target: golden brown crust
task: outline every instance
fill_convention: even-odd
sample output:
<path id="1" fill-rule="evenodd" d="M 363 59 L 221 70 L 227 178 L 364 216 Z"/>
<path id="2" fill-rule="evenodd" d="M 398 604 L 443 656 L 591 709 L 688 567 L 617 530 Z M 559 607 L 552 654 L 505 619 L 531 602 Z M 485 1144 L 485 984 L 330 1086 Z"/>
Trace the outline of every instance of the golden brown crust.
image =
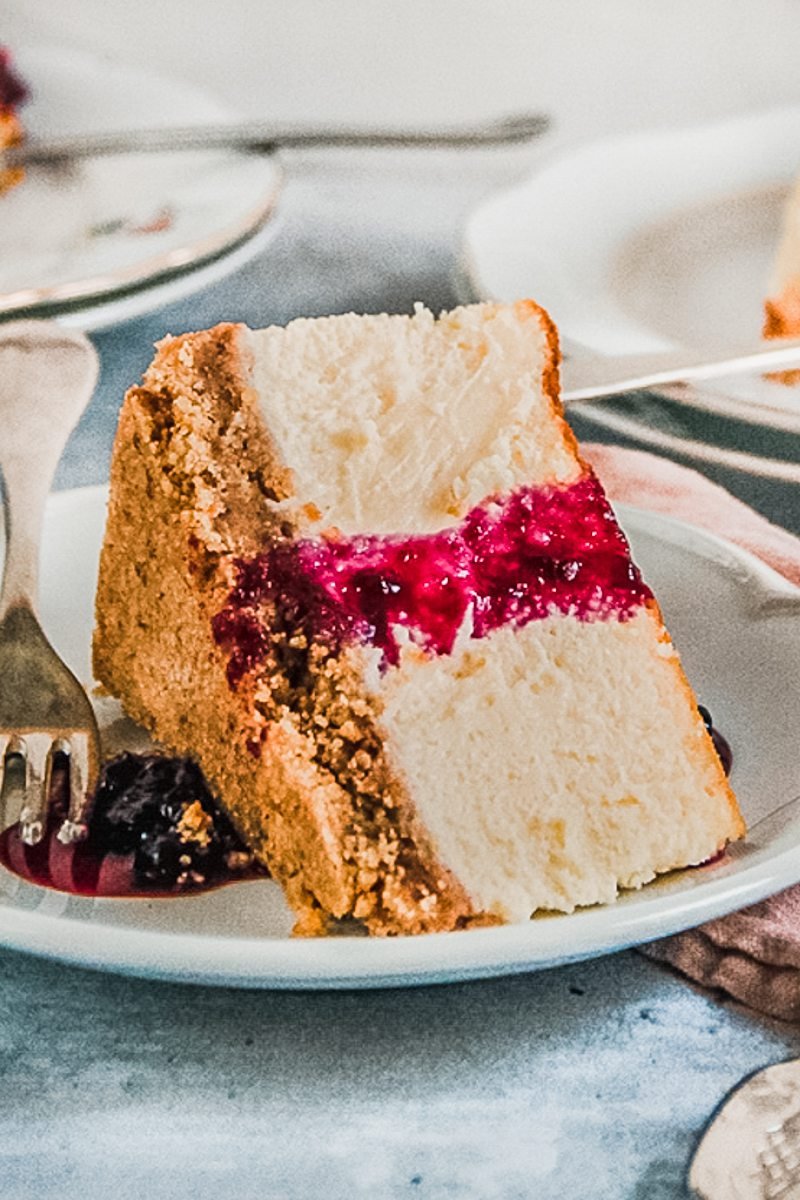
<path id="1" fill-rule="evenodd" d="M 557 424 L 565 444 L 585 473 L 591 472 L 591 467 L 582 457 L 576 437 L 566 419 L 561 395 L 560 378 L 560 366 L 562 360 L 558 330 L 546 310 L 531 299 L 517 301 L 514 306 L 515 313 L 523 320 L 535 320 L 545 337 L 546 353 L 541 382 L 542 390 L 549 402 L 552 419 Z"/>
<path id="2" fill-rule="evenodd" d="M 793 283 L 784 288 L 778 296 L 768 299 L 765 303 L 765 317 L 763 329 L 763 337 L 768 338 L 791 337 L 800 336 L 800 283 Z"/>
<path id="3" fill-rule="evenodd" d="M 516 306 L 517 311 L 526 310 L 536 318 L 545 334 L 548 352 L 548 361 L 543 374 L 543 389 L 551 402 L 554 419 L 560 422 L 565 440 L 585 472 L 594 474 L 591 464 L 582 456 L 573 431 L 566 421 L 560 394 L 559 370 L 561 359 L 559 339 L 557 329 L 546 311 L 532 301 L 519 301 Z M 746 828 L 735 797 L 710 737 L 706 736 L 701 742 L 704 765 L 716 775 L 720 791 L 725 795 L 730 812 L 732 826 L 735 831 L 726 841 L 744 836 Z M 670 661 L 676 676 L 676 684 L 693 710 L 697 707 L 695 696 L 678 657 L 674 655 Z M 656 637 L 663 642 L 671 641 L 665 625 L 662 612 L 656 598 L 652 596 L 645 604 L 656 627 Z M 800 288 L 794 297 L 797 326 L 796 333 L 800 336 Z M 800 371 L 786 374 L 795 374 L 800 383 Z M 765 336 L 780 336 L 768 334 L 765 329 Z"/>
<path id="4" fill-rule="evenodd" d="M 548 350 L 548 362 L 544 372 L 543 387 L 551 402 L 554 418 L 560 422 L 565 439 L 586 473 L 594 473 L 590 463 L 582 456 L 576 439 L 564 416 L 564 410 L 560 395 L 559 367 L 561 359 L 558 332 L 549 315 L 532 301 L 520 301 L 516 307 L 525 306 L 535 315 L 545 333 Z M 727 841 L 744 836 L 746 828 L 735 797 L 710 737 L 706 735 L 701 743 L 704 765 L 716 775 L 720 791 L 725 795 L 730 812 L 732 826 L 735 831 Z M 695 696 L 678 657 L 674 655 L 670 661 L 676 676 L 676 684 L 693 710 L 696 706 Z M 665 625 L 662 612 L 656 599 L 652 596 L 645 604 L 656 627 L 656 637 L 663 642 L 671 641 Z M 795 296 L 796 308 L 797 334 L 800 335 L 800 289 Z M 796 374 L 800 382 L 799 370 Z"/>
<path id="5" fill-rule="evenodd" d="M 800 337 L 800 281 L 786 286 L 780 294 L 767 300 L 765 304 L 765 317 L 762 332 L 765 339 Z M 789 386 L 800 384 L 800 369 L 771 373 L 768 377 Z"/>
<path id="6" fill-rule="evenodd" d="M 121 699 L 128 712 L 174 750 L 197 758 L 245 839 L 282 884 L 304 930 L 321 927 L 327 918 L 356 918 L 379 935 L 452 929 L 475 916 L 464 890 L 436 858 L 399 780 L 388 769 L 369 703 L 361 693 L 359 662 L 321 651 L 310 657 L 302 707 L 274 660 L 253 671 L 232 691 L 226 680 L 227 655 L 211 640 L 211 620 L 223 607 L 236 575 L 235 559 L 253 557 L 286 532 L 287 515 L 276 506 L 290 495 L 291 480 L 268 439 L 248 377 L 247 330 L 231 325 L 163 342 L 142 386 L 129 391 L 121 414 L 111 473 L 111 494 L 96 603 L 95 666 L 97 678 Z"/>
<path id="7" fill-rule="evenodd" d="M 716 850 L 721 851 L 727 843 L 744 837 L 747 830 L 734 793 L 731 787 L 720 758 L 709 733 L 705 729 L 699 730 L 703 735 L 691 752 L 691 756 L 703 773 L 709 772 L 715 776 L 716 789 L 725 799 L 730 815 L 730 827 L 726 835 L 722 837 Z M 678 656 L 673 653 L 668 661 L 674 673 L 676 689 L 682 693 L 686 704 L 697 716 L 698 722 L 702 724 L 697 713 L 697 700 Z M 654 596 L 645 601 L 648 613 L 656 628 L 654 634 L 657 641 L 671 645 L 671 638 L 665 625 L 660 607 Z M 680 867 L 686 864 L 675 864 Z"/>
<path id="8" fill-rule="evenodd" d="M 19 119 L 11 109 L 0 106 L 0 151 L 18 144 L 23 140 L 23 131 Z M 9 167 L 3 168 L 0 163 L 0 194 L 21 183 L 24 177 L 24 170 L 20 167 Z"/>

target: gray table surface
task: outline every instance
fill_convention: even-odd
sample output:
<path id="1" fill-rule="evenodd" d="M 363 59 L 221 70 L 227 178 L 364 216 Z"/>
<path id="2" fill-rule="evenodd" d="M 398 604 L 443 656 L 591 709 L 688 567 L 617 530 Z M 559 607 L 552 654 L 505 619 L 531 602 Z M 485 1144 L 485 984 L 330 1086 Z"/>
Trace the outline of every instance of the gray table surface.
<path id="1" fill-rule="evenodd" d="M 384 1198 L 666 1200 L 685 1196 L 685 1167 L 704 1124 L 725 1093 L 748 1072 L 800 1052 L 800 1028 L 779 1024 L 699 990 L 631 950 L 582 964 L 510 979 L 421 989 L 306 994 L 235 991 L 127 980 L 0 951 L 0 1196 L 11 1198 L 217 1200 L 363 1197 Z M 256 262 L 194 298 L 96 335 L 102 362 L 101 384 L 65 455 L 56 486 L 69 487 L 105 480 L 120 398 L 148 363 L 155 338 L 231 318 L 259 325 L 345 309 L 405 311 L 418 299 L 437 309 L 454 304 L 459 224 L 475 199 L 520 168 L 513 153 L 462 160 L 446 156 L 302 161 L 289 180 L 279 235 Z M 800 507 L 791 490 L 719 472 L 716 477 L 784 525 L 800 528 Z"/>

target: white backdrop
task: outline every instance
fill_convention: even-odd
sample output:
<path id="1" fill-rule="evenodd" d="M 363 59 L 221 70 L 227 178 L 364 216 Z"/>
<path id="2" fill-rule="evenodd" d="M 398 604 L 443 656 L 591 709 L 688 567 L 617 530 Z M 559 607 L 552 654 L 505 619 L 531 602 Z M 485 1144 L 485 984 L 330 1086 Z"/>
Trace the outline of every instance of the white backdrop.
<path id="1" fill-rule="evenodd" d="M 179 0 L 1 0 L 0 41 L 72 44 L 135 62 L 143 62 L 206 86 L 247 114 L 289 118 L 343 120 L 354 118 L 416 123 L 541 107 L 557 114 L 559 138 L 593 135 L 597 131 L 674 123 L 800 99 L 800 0 L 467 0 Z"/>

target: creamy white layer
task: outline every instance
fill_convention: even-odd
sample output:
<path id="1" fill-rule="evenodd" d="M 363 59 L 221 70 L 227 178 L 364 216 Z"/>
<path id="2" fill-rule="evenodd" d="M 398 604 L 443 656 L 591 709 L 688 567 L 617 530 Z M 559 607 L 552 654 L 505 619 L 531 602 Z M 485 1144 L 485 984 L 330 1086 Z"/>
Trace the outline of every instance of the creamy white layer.
<path id="1" fill-rule="evenodd" d="M 773 268 L 770 292 L 771 296 L 778 296 L 790 284 L 797 286 L 800 278 L 800 178 L 793 187 L 784 208 L 781 237 Z"/>
<path id="2" fill-rule="evenodd" d="M 558 615 L 517 628 L 505 627 L 481 641 L 462 640 L 451 656 L 425 657 L 410 648 L 398 667 L 373 680 L 383 707 L 382 723 L 392 761 L 406 784 L 439 856 L 463 884 L 477 908 L 510 920 L 524 920 L 539 908 L 571 912 L 575 907 L 614 900 L 619 889 L 637 887 L 670 868 L 703 861 L 742 831 L 731 810 L 716 755 L 680 673 L 674 649 L 651 612 L 644 607 L 630 620 L 581 621 Z"/>
<path id="3" fill-rule="evenodd" d="M 343 315 L 316 320 L 303 319 L 251 334 L 255 360 L 253 377 L 265 422 L 282 461 L 291 465 L 297 497 L 319 509 L 319 527 L 335 526 L 345 533 L 429 533 L 455 523 L 487 496 L 529 484 L 573 481 L 581 470 L 543 385 L 543 375 L 554 365 L 542 316 L 535 306 L 522 303 L 510 307 L 478 306 L 458 309 L 437 319 L 420 306 L 412 317 Z"/>

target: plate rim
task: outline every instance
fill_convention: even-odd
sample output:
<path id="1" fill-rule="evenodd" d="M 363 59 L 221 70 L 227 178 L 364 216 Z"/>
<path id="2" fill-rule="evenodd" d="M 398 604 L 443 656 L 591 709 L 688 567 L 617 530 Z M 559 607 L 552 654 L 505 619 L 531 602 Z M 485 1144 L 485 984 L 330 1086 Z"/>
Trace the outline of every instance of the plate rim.
<path id="1" fill-rule="evenodd" d="M 753 860 L 731 875 L 713 876 L 669 896 L 667 905 L 658 885 L 632 894 L 636 903 L 626 904 L 624 895 L 613 905 L 595 906 L 570 914 L 491 928 L 390 939 L 347 938 L 347 955 L 342 956 L 342 938 L 298 939 L 144 929 L 13 906 L 13 895 L 0 898 L 0 946 L 69 964 L 161 980 L 266 989 L 329 989 L 428 985 L 529 972 L 625 949 L 678 931 L 752 903 L 800 880 L 800 820 L 794 818 L 773 844 L 753 852 Z M 739 586 L 755 585 L 756 596 L 747 616 L 758 620 L 792 611 L 800 617 L 800 588 L 740 546 L 680 519 L 630 505 L 618 505 L 624 526 L 676 544 L 714 564 L 719 570 L 736 572 Z M 54 492 L 48 503 L 48 521 L 58 509 L 83 504 L 104 506 L 109 487 L 102 484 Z M 44 889 L 45 894 L 66 906 L 70 896 Z M 565 950 L 563 921 L 569 921 L 570 945 Z M 137 900 L 102 901 L 103 905 L 143 903 Z M 147 902 L 174 904 L 174 899 Z"/>
<path id="2" fill-rule="evenodd" d="M 28 316 L 62 318 L 86 330 L 97 329 L 157 308 L 173 298 L 161 296 L 162 291 L 193 280 L 197 287 L 187 287 L 190 292 L 205 286 L 206 276 L 233 257 L 232 269 L 241 262 L 243 252 L 257 242 L 252 252 L 256 252 L 268 227 L 275 222 L 278 203 L 284 187 L 285 170 L 276 151 L 268 151 L 259 156 L 270 169 L 265 174 L 262 198 L 226 227 L 140 260 L 137 265 L 124 267 L 106 274 L 86 276 L 64 283 L 0 292 L 0 323 Z M 173 80 L 168 74 L 79 48 L 40 43 L 27 45 L 25 53 L 47 57 L 57 53 L 74 71 L 81 62 L 102 64 L 105 68 L 119 66 L 128 75 L 169 85 L 186 100 L 194 98 L 217 109 L 220 119 L 234 120 L 236 111 L 209 92 L 186 80 Z M 29 293 L 32 298 L 6 306 L 6 301 Z M 235 152 L 219 152 L 243 161 L 249 156 Z M 127 306 L 129 310 L 113 317 L 114 308 Z"/>
<path id="3" fill-rule="evenodd" d="M 483 280 L 474 256 L 471 231 L 475 223 L 494 208 L 498 208 L 512 197 L 520 196 L 543 175 L 562 163 L 591 151 L 650 143 L 653 139 L 708 134 L 716 131 L 770 122 L 793 116 L 800 122 L 800 102 L 771 105 L 700 122 L 686 121 L 675 124 L 655 125 L 640 130 L 624 130 L 596 136 L 574 136 L 552 143 L 539 154 L 532 168 L 521 178 L 500 187 L 478 200 L 461 219 L 459 230 L 459 264 L 462 280 L 478 299 L 500 302 L 504 299 L 492 291 Z M 576 340 L 572 344 L 599 354 L 594 348 Z M 679 348 L 673 341 L 672 349 Z"/>
<path id="4" fill-rule="evenodd" d="M 283 170 L 276 164 L 272 190 L 237 221 L 224 230 L 154 256 L 138 267 L 127 267 L 106 276 L 87 277 L 73 284 L 40 287 L 27 289 L 38 298 L 4 308 L 3 300 L 21 293 L 0 293 L 0 321 L 8 321 L 25 317 L 35 318 L 77 314 L 150 291 L 194 273 L 221 260 L 247 243 L 274 218 L 283 179 Z"/>
<path id="5" fill-rule="evenodd" d="M 496 301 L 504 299 L 486 280 L 480 266 L 475 226 L 493 212 L 502 215 L 505 206 L 521 197 L 552 169 L 588 153 L 635 148 L 636 144 L 649 145 L 655 140 L 711 136 L 722 131 L 733 134 L 737 129 L 767 127 L 778 121 L 800 120 L 800 103 L 783 103 L 731 114 L 699 122 L 685 121 L 675 124 L 657 125 L 641 130 L 627 130 L 596 136 L 567 138 L 546 150 L 524 177 L 495 190 L 472 206 L 460 223 L 456 274 L 463 294 L 479 300 Z M 726 391 L 724 378 L 720 377 L 719 389 L 710 384 L 673 385 L 643 389 L 690 408 L 791 433 L 800 433 L 800 388 L 797 409 L 772 401 L 767 397 L 751 398 L 739 393 Z M 565 332 L 563 341 L 570 351 L 602 357 L 602 350 Z M 603 408 L 595 401 L 593 421 L 605 428 Z M 676 350 L 682 347 L 675 339 L 654 330 L 653 334 Z M 560 325 L 567 327 L 570 321 L 561 320 Z M 689 457 L 698 457 L 688 450 Z"/>

